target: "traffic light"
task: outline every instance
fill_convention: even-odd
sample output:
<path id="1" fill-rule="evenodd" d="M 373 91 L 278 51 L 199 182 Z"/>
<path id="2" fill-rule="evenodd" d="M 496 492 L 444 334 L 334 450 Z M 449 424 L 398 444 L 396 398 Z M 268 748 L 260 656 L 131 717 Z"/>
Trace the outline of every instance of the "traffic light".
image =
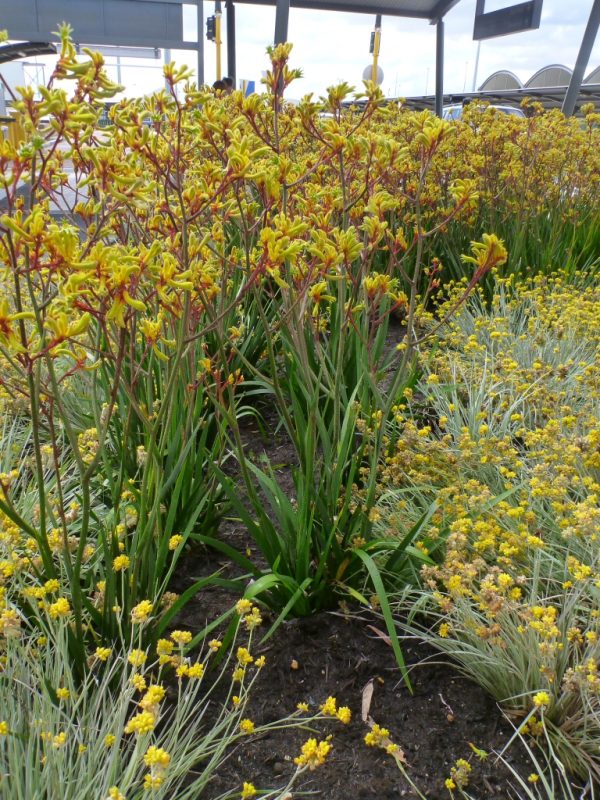
<path id="1" fill-rule="evenodd" d="M 216 41 L 216 18 L 214 15 L 207 17 L 206 22 L 206 39 L 212 41 Z"/>

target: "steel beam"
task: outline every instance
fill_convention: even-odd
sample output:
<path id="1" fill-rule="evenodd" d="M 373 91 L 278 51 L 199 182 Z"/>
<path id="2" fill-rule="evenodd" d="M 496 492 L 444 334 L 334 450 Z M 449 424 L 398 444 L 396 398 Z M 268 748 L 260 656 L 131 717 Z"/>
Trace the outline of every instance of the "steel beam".
<path id="1" fill-rule="evenodd" d="M 235 6 L 233 0 L 226 0 L 225 6 L 226 10 L 227 55 L 227 69 L 228 77 L 233 78 L 233 88 L 236 89 L 236 36 L 235 13 Z"/>
<path id="2" fill-rule="evenodd" d="M 564 100 L 562 107 L 563 113 L 567 116 L 571 116 L 574 112 L 576 103 L 582 84 L 584 75 L 597 34 L 600 23 L 600 0 L 594 0 L 590 15 L 582 41 L 577 59 Z"/>
<path id="3" fill-rule="evenodd" d="M 53 54 L 57 54 L 57 49 L 54 44 L 46 42 L 40 42 L 28 41 L 20 43 L 4 45 L 0 46 L 0 64 L 9 62 L 17 59 L 40 55 Z"/>
<path id="4" fill-rule="evenodd" d="M 204 75 L 204 17 L 203 0 L 197 0 L 197 42 L 196 46 L 197 50 L 197 83 L 198 87 L 202 86 L 205 80 Z"/>
<path id="5" fill-rule="evenodd" d="M 430 17 L 432 22 L 433 22 L 437 19 L 443 18 L 447 13 L 450 10 L 460 2 L 460 0 L 439 0 L 439 1 L 434 8 L 430 13 Z"/>
<path id="6" fill-rule="evenodd" d="M 288 40 L 289 13 L 290 5 L 290 0 L 276 0 L 276 11 L 275 28 L 274 43 L 275 45 L 287 42 Z"/>
<path id="7" fill-rule="evenodd" d="M 91 42 L 95 44 L 169 48 L 176 49 L 196 49 L 197 43 L 183 40 L 182 0 L 94 0 L 0 0 L 0 18 L 9 31 L 12 38 L 35 42 L 56 40 L 55 31 L 60 21 L 65 20 L 72 24 L 74 42 Z"/>
<path id="8" fill-rule="evenodd" d="M 386 16 L 420 19 L 436 23 L 432 11 L 410 9 L 408 10 L 383 2 L 371 5 L 365 2 L 353 2 L 349 0 L 291 0 L 290 8 L 302 8 L 310 10 L 320 10 L 356 13 L 370 15 L 380 13 Z M 253 5 L 258 4 L 276 6 L 279 0 L 242 0 L 235 1 Z"/>
<path id="9" fill-rule="evenodd" d="M 441 118 L 443 113 L 443 96 L 444 74 L 444 21 L 441 17 L 436 24 L 436 68 L 435 91 L 435 112 L 437 116 Z"/>

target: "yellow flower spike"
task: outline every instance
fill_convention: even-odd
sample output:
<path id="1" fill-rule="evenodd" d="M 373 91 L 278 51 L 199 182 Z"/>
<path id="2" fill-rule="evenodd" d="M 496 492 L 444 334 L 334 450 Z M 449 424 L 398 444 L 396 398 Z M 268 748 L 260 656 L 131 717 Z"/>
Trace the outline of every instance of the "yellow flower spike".
<path id="1" fill-rule="evenodd" d="M 147 686 L 146 680 L 143 676 L 138 673 L 134 673 L 130 678 L 130 682 L 138 692 L 142 692 L 146 690 Z"/>
<path id="2" fill-rule="evenodd" d="M 20 340 L 19 334 L 13 323 L 22 320 L 28 320 L 35 319 L 35 315 L 31 312 L 11 313 L 7 298 L 3 297 L 0 300 L 0 344 L 4 345 L 10 350 L 14 352 L 23 352 L 23 348 Z"/>
<path id="3" fill-rule="evenodd" d="M 45 320 L 45 324 L 54 334 L 54 340 L 58 343 L 81 334 L 87 330 L 91 321 L 91 315 L 86 312 L 76 321 L 70 321 L 66 313 L 61 312 L 54 316 L 48 315 Z"/>
<path id="4" fill-rule="evenodd" d="M 502 265 L 507 261 L 508 255 L 503 242 L 495 234 L 483 234 L 483 242 L 471 242 L 471 248 L 473 256 L 462 255 L 461 258 L 465 263 L 473 263 L 477 268 L 474 276 L 478 279 L 494 267 Z"/>
<path id="5" fill-rule="evenodd" d="M 184 65 L 179 67 L 178 68 L 174 61 L 164 65 L 163 70 L 163 74 L 167 82 L 172 86 L 185 81 L 189 81 L 193 76 L 193 71 Z"/>
<path id="6" fill-rule="evenodd" d="M 146 311 L 146 304 L 140 300 L 136 299 L 131 296 L 127 290 L 124 290 L 122 295 L 125 302 L 130 306 L 136 310 L 142 312 Z"/>

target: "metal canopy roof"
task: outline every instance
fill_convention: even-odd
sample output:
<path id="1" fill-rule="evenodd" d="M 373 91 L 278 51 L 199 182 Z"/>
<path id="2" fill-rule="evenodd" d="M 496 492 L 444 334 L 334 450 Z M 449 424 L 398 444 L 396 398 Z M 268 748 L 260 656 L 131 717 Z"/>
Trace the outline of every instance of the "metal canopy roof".
<path id="1" fill-rule="evenodd" d="M 16 59 L 39 55 L 52 54 L 56 54 L 57 50 L 54 44 L 46 42 L 24 42 L 5 45 L 0 47 L 0 64 L 7 63 Z"/>
<path id="2" fill-rule="evenodd" d="M 381 14 L 389 16 L 418 18 L 434 22 L 441 18 L 461 0 L 290 0 L 290 7 L 307 9 L 352 12 L 367 14 Z M 235 0 L 243 3 L 267 5 L 277 5 L 277 0 Z"/>
<path id="3" fill-rule="evenodd" d="M 444 104 L 453 104 L 462 103 L 463 99 L 478 100 L 483 100 L 493 104 L 519 107 L 522 100 L 528 98 L 541 102 L 545 109 L 560 109 L 563 103 L 567 87 L 562 86 L 558 87 L 525 87 L 517 89 L 499 90 L 457 93 L 444 94 Z M 403 107 L 415 110 L 434 109 L 435 105 L 435 95 L 401 98 Z M 577 99 L 578 106 L 586 102 L 600 103 L 600 83 L 584 84 L 580 87 Z M 391 98 L 388 102 L 395 102 Z"/>

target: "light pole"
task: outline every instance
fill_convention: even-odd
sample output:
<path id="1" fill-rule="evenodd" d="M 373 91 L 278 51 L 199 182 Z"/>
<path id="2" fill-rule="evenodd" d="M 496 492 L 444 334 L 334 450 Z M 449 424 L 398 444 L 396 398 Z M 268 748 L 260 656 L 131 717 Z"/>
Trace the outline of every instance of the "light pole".
<path id="1" fill-rule="evenodd" d="M 473 94 L 476 90 L 477 78 L 479 63 L 480 54 L 481 46 L 481 39 L 479 39 L 477 48 L 473 78 L 472 89 Z"/>
<path id="2" fill-rule="evenodd" d="M 373 55 L 373 60 L 371 72 L 371 80 L 375 83 L 377 83 L 378 69 L 378 62 L 380 51 L 382 15 L 377 13 L 376 17 L 375 26 L 371 39 L 371 51 Z"/>
<path id="3" fill-rule="evenodd" d="M 221 49 L 222 45 L 221 32 L 221 19 L 222 13 L 221 0 L 215 0 L 215 33 L 216 55 L 216 79 L 220 81 L 222 77 L 221 58 Z"/>

